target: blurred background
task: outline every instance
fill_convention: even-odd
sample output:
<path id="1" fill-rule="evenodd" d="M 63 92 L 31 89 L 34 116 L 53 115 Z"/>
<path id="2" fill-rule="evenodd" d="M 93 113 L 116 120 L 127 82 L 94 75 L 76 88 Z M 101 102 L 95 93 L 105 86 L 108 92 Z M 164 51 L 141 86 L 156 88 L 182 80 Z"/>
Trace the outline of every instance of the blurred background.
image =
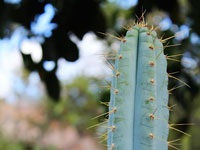
<path id="1" fill-rule="evenodd" d="M 0 0 L 0 117 L 0 150 L 105 150 L 105 141 L 99 138 L 99 134 L 103 134 L 106 129 L 99 127 L 88 129 L 86 128 L 104 121 L 107 117 L 101 117 L 97 119 L 91 119 L 100 114 L 107 112 L 107 106 L 101 104 L 109 101 L 109 88 L 104 88 L 111 79 L 107 76 L 113 74 L 102 55 L 117 52 L 120 42 L 115 39 L 99 34 L 99 32 L 110 33 L 117 36 L 126 34 L 123 27 L 133 22 L 146 10 L 145 16 L 147 23 L 155 26 L 159 26 L 158 31 L 159 37 L 167 38 L 168 36 L 179 35 L 165 44 L 181 44 L 180 46 L 172 47 L 166 49 L 165 54 L 170 55 L 183 54 L 179 57 L 175 57 L 176 61 L 168 61 L 168 72 L 190 85 L 191 89 L 185 86 L 174 90 L 170 96 L 170 102 L 171 110 L 170 123 L 186 124 L 182 126 L 177 126 L 178 129 L 191 135 L 185 134 L 170 130 L 169 140 L 181 139 L 176 142 L 176 147 L 182 150 L 200 150 L 200 145 L 199 141 L 200 137 L 200 49 L 200 1 L 196 0 L 170 0 L 166 1 L 154 0 Z M 169 89 L 183 85 L 178 80 L 170 79 L 169 84 Z"/>

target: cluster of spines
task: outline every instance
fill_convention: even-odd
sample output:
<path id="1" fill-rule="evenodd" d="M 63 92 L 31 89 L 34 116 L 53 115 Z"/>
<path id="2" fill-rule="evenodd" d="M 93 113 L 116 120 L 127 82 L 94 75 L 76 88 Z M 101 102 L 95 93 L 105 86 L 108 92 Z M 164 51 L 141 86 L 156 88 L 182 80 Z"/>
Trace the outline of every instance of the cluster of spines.
<path id="1" fill-rule="evenodd" d="M 178 46 L 176 45 L 169 45 L 161 47 L 154 47 L 152 44 L 151 46 L 150 44 L 149 49 L 153 51 L 156 48 L 163 48 L 163 51 L 159 51 L 161 52 L 157 55 L 155 60 L 149 61 L 149 66 L 151 67 L 155 67 L 155 63 L 157 59 L 158 59 L 160 55 L 164 50 L 165 48 L 173 46 Z M 175 142 L 179 141 L 179 139 L 171 141 L 166 141 L 164 140 L 160 137 L 155 136 L 153 133 L 149 133 L 149 138 L 154 139 L 154 138 L 167 143 L 169 147 L 171 147 L 178 150 L 178 148 L 173 145 Z M 110 106 L 108 112 L 103 114 L 96 117 L 95 118 L 101 117 L 102 116 L 109 115 L 110 119 L 118 110 L 116 106 L 113 104 L 108 105 L 108 104 L 105 105 Z M 118 64 L 119 63 L 115 63 L 115 66 L 113 65 L 109 62 L 108 64 L 113 71 L 113 73 L 112 77 L 114 77 L 114 80 L 113 81 L 119 77 L 120 76 L 120 72 L 116 69 Z M 100 137 L 103 138 L 103 141 L 106 140 L 108 134 L 115 132 L 116 128 L 116 126 L 111 123 L 112 125 L 107 127 L 108 130 Z M 123 59 L 123 57 L 120 52 L 119 54 L 105 55 L 106 60 L 112 59 L 116 61 L 119 61 Z M 116 96 L 119 92 L 114 82 L 111 86 L 110 83 L 108 86 L 111 90 L 113 94 L 110 96 Z M 168 126 L 170 130 L 171 129 L 184 134 L 190 136 L 190 135 L 184 132 L 173 127 L 173 126 L 180 125 L 192 125 L 190 124 L 169 124 Z M 164 120 L 161 118 L 155 116 L 155 112 L 158 110 L 156 108 L 152 113 L 148 115 L 149 119 L 151 120 L 155 120 L 155 119 L 163 121 L 167 121 L 169 120 Z M 173 58 L 176 57 L 183 55 L 181 54 L 176 54 L 178 55 L 166 56 L 167 61 L 168 60 L 173 61 L 180 61 Z M 126 41 L 126 39 L 123 35 L 123 37 L 116 37 L 110 34 L 104 34 L 110 36 L 119 40 L 123 43 L 127 42 Z M 183 81 L 171 75 L 174 73 L 169 73 L 168 76 L 169 77 L 177 80 L 184 84 L 184 85 L 189 86 L 188 84 L 187 84 Z M 112 150 L 116 148 L 115 143 L 111 143 L 107 145 L 108 149 L 108 150 Z M 153 102 L 155 101 L 155 97 L 151 96 L 147 99 L 146 103 Z M 147 27 L 147 24 L 143 23 L 136 23 L 135 25 L 140 27 Z M 175 37 L 176 36 L 174 36 L 164 39 L 161 38 L 160 41 L 161 43 L 165 43 L 167 39 L 168 40 Z M 146 34 L 150 36 L 155 29 L 153 26 Z M 168 90 L 169 95 L 171 92 L 172 91 L 180 87 L 182 87 L 182 84 L 181 86 L 175 87 L 171 89 Z M 170 112 L 173 106 L 168 106 L 168 102 L 165 107 L 166 107 Z M 149 83 L 150 82 L 153 86 L 155 83 L 154 79 L 150 79 Z M 132 24 L 130 27 L 126 28 L 127 30 L 131 30 L 132 28 Z M 107 118 L 106 121 L 102 123 L 104 123 L 108 122 Z M 111 119 L 109 120 L 113 120 L 115 119 Z"/>

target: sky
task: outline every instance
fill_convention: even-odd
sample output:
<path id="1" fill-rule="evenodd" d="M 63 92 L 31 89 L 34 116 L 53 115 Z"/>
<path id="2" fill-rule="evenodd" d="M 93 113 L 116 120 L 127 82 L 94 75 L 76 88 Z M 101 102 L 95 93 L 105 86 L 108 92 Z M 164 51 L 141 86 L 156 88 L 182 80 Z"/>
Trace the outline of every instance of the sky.
<path id="1" fill-rule="evenodd" d="M 125 9 L 127 9 L 137 4 L 138 0 L 109 0 L 109 2 L 112 2 L 117 4 L 121 7 Z"/>
<path id="2" fill-rule="evenodd" d="M 44 13 L 39 16 L 31 25 L 31 30 L 39 36 L 29 39 L 27 36 L 27 31 L 21 27 L 16 29 L 12 36 L 9 38 L 5 38 L 0 40 L 0 89 L 0 99 L 5 99 L 9 102 L 13 103 L 17 97 L 15 96 L 23 93 L 24 98 L 39 99 L 43 94 L 38 86 L 41 84 L 39 76 L 37 72 L 32 72 L 26 80 L 25 82 L 23 79 L 23 61 L 21 56 L 20 51 L 25 54 L 30 54 L 34 62 L 40 62 L 42 55 L 42 49 L 40 44 L 45 40 L 42 36 L 47 37 L 51 36 L 52 32 L 57 26 L 56 24 L 50 23 L 55 13 L 55 10 L 51 4 L 47 4 L 44 9 Z M 68 81 L 75 77 L 80 75 L 84 75 L 93 77 L 111 73 L 111 71 L 108 67 L 107 68 L 103 58 L 99 55 L 107 52 L 103 51 L 106 49 L 105 45 L 105 41 L 99 41 L 94 33 L 90 32 L 85 35 L 81 41 L 74 35 L 71 36 L 71 38 L 77 45 L 79 49 L 80 54 L 80 58 L 75 62 L 68 62 L 64 59 L 59 59 L 58 64 L 58 69 L 56 73 L 59 79 L 63 82 Z M 46 61 L 43 65 L 46 70 L 52 70 L 55 65 L 52 61 Z"/>
<path id="3" fill-rule="evenodd" d="M 32 38 L 27 38 L 27 32 L 24 28 L 20 27 L 16 29 L 12 36 L 9 38 L 0 39 L 0 90 L 0 99 L 6 99 L 7 101 L 12 103 L 16 101 L 18 95 L 23 94 L 24 98 L 27 98 L 35 100 L 39 99 L 43 96 L 43 92 L 39 89 L 44 89 L 37 72 L 33 72 L 23 81 L 23 61 L 21 56 L 20 51 L 25 54 L 30 54 L 34 62 L 40 62 L 42 55 L 42 49 L 40 44 L 44 41 L 44 37 L 50 37 L 53 29 L 57 28 L 57 25 L 51 22 L 55 14 L 55 8 L 51 4 L 47 4 L 44 8 L 44 13 L 34 20 L 31 25 L 31 30 L 39 36 Z M 111 71 L 106 65 L 104 60 L 100 54 L 105 54 L 108 48 L 106 42 L 103 40 L 98 40 L 95 34 L 91 32 L 87 32 L 81 41 L 73 34 L 70 36 L 71 40 L 75 42 L 79 49 L 80 54 L 80 58 L 75 62 L 68 62 L 64 59 L 58 59 L 58 69 L 56 73 L 57 77 L 64 83 L 71 80 L 72 76 L 74 78 L 80 75 L 84 75 L 92 77 L 103 76 L 104 74 L 111 75 Z M 127 8 L 136 4 L 138 0 L 115 0 L 116 3 L 124 8 Z M 160 23 L 161 29 L 165 31 L 173 26 L 172 22 L 169 17 L 165 17 Z M 177 30 L 180 32 L 184 32 L 181 36 L 177 37 L 177 40 L 181 40 L 189 35 L 189 28 L 187 25 L 183 25 Z M 182 58 L 186 61 L 192 62 L 192 64 L 184 66 L 190 68 L 195 67 L 196 63 L 192 58 L 190 58 L 187 54 Z M 45 69 L 49 71 L 53 69 L 55 66 L 54 62 L 50 61 L 47 61 L 43 64 Z M 192 34 L 192 38 L 191 39 L 193 43 L 198 42 L 199 38 L 196 34 Z M 112 46 L 114 46 L 114 50 L 119 48 L 119 42 L 115 42 Z M 6 0 L 7 2 L 10 1 L 13 3 L 17 3 L 21 0 Z M 110 2 L 114 2 L 114 0 L 109 0 Z"/>

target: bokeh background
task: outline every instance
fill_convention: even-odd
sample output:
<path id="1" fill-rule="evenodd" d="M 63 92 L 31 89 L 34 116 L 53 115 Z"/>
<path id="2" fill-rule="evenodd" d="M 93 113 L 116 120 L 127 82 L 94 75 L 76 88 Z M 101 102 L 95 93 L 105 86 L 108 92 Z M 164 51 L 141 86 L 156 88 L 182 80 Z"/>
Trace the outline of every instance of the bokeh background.
<path id="1" fill-rule="evenodd" d="M 170 95 L 170 102 L 171 110 L 170 123 L 185 124 L 176 128 L 192 136 L 174 131 L 170 131 L 169 141 L 178 139 L 175 146 L 182 150 L 200 150 L 200 144 L 200 36 L 200 0 L 169 0 L 165 1 L 157 0 L 0 0 L 0 150 L 104 150 L 106 142 L 98 137 L 103 134 L 106 129 L 98 126 L 94 128 L 88 129 L 86 128 L 104 121 L 107 116 L 96 119 L 91 119 L 99 114 L 107 112 L 107 106 L 102 105 L 109 101 L 109 89 L 106 88 L 107 84 L 111 80 L 110 76 L 112 72 L 102 54 L 115 53 L 119 48 L 119 41 L 110 37 L 101 34 L 98 32 L 109 33 L 120 37 L 126 33 L 123 27 L 133 22 L 145 11 L 145 20 L 151 25 L 158 26 L 158 36 L 165 38 L 175 35 L 179 35 L 165 43 L 169 45 L 180 44 L 180 46 L 170 47 L 165 50 L 165 54 L 170 55 L 183 54 L 173 59 L 177 61 L 168 61 L 168 72 L 190 85 L 190 89 L 186 86 L 176 89 Z M 169 84 L 170 89 L 184 84 L 174 79 L 170 79 Z"/>

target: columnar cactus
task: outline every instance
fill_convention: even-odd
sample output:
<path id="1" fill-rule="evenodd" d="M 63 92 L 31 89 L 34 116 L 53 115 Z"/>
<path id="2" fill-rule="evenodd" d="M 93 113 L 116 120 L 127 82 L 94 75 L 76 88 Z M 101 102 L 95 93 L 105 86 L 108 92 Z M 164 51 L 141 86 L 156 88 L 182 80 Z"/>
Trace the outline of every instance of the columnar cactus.
<path id="1" fill-rule="evenodd" d="M 138 23 L 131 27 L 127 32 L 125 37 L 121 41 L 120 50 L 118 51 L 117 58 L 115 62 L 114 76 L 112 81 L 111 92 L 111 97 L 109 106 L 108 133 L 107 142 L 108 146 L 107 150 L 168 150 L 168 145 L 167 139 L 168 137 L 169 127 L 168 122 L 169 118 L 168 101 L 168 84 L 167 63 L 165 55 L 163 53 L 163 47 L 162 43 L 158 38 L 156 32 L 149 28 L 143 23 Z"/>

